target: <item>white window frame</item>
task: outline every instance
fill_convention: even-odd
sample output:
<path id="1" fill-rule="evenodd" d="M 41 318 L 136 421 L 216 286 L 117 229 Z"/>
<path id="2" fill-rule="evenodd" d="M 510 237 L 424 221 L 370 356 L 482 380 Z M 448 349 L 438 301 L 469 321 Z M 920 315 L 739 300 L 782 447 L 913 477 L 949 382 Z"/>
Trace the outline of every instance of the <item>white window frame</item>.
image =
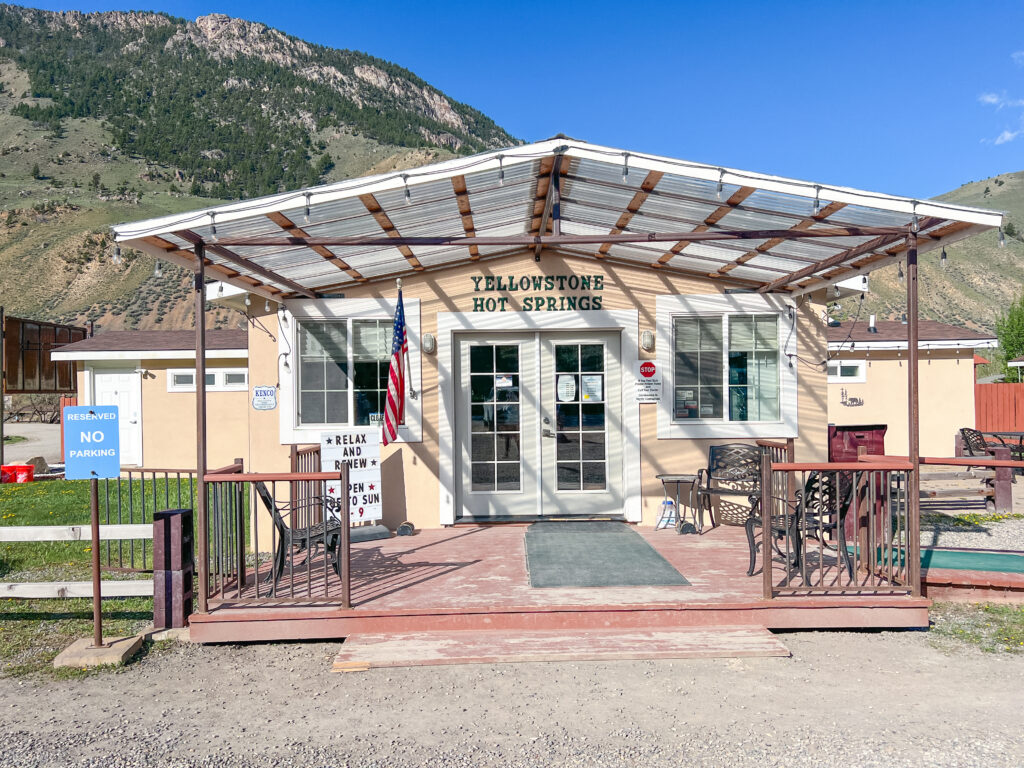
<path id="1" fill-rule="evenodd" d="M 397 299 L 359 299 L 289 300 L 279 313 L 278 360 L 280 441 L 282 445 L 301 443 L 319 443 L 321 432 L 352 425 L 332 425 L 300 424 L 298 414 L 298 377 L 299 373 L 298 346 L 298 324 L 304 321 L 337 322 L 353 320 L 384 320 L 393 323 Z M 422 425 L 420 301 L 403 297 L 409 353 L 409 368 L 407 376 L 416 394 L 415 398 L 410 396 L 407 389 L 405 405 L 405 424 L 398 426 L 398 442 L 422 442 Z M 350 408 L 349 416 L 350 422 L 354 414 Z"/>
<path id="2" fill-rule="evenodd" d="M 238 368 L 206 368 L 206 374 L 214 376 L 214 384 L 206 386 L 206 392 L 243 392 L 248 391 L 248 372 L 247 368 L 236 367 Z M 187 368 L 166 369 L 167 392 L 172 393 L 192 393 L 196 392 L 195 379 L 195 367 Z M 227 373 L 234 374 L 242 374 L 246 380 L 241 384 L 227 384 L 225 377 Z M 192 376 L 192 383 L 187 385 L 178 385 L 174 383 L 174 375 L 188 374 Z"/>
<path id="3" fill-rule="evenodd" d="M 778 296 L 749 293 L 727 294 L 663 295 L 656 298 L 657 359 L 663 378 L 662 398 L 658 405 L 658 439 L 777 438 L 797 437 L 798 429 L 798 378 L 796 360 L 798 346 L 795 309 L 792 302 Z M 728 421 L 728 398 L 723 399 L 723 417 L 712 419 L 675 420 L 674 415 L 675 374 L 674 357 L 674 319 L 681 316 L 698 317 L 723 317 L 722 316 L 778 314 L 779 386 L 780 419 L 773 421 Z M 728 336 L 723 334 L 723 351 L 726 367 L 728 359 Z M 727 379 L 723 384 L 723 390 L 727 392 Z"/>
<path id="4" fill-rule="evenodd" d="M 827 380 L 829 384 L 841 384 L 866 383 L 866 376 L 867 364 L 866 360 L 852 360 L 837 358 L 833 358 L 827 362 L 827 366 L 857 366 L 858 372 L 853 376 L 845 376 L 829 374 Z"/>

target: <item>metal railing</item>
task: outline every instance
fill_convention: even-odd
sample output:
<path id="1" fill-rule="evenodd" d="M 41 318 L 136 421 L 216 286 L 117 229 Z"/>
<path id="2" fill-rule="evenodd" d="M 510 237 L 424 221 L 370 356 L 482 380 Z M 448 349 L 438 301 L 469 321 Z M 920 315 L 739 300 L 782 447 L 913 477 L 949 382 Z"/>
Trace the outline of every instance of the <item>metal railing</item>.
<path id="1" fill-rule="evenodd" d="M 829 463 L 799 463 L 774 461 L 773 448 L 764 446 L 760 507 L 761 531 L 760 545 L 765 597 L 811 595 L 920 594 L 919 533 L 909 492 L 913 466 L 909 461 L 876 456 L 869 462 Z"/>
<path id="2" fill-rule="evenodd" d="M 199 589 L 205 589 L 209 602 L 251 603 L 272 600 L 278 603 L 319 601 L 340 602 L 345 609 L 351 606 L 350 528 L 347 467 L 338 472 L 282 473 L 211 473 L 204 476 L 207 488 L 207 540 L 198 540 L 197 563 L 207 565 L 199 573 Z"/>

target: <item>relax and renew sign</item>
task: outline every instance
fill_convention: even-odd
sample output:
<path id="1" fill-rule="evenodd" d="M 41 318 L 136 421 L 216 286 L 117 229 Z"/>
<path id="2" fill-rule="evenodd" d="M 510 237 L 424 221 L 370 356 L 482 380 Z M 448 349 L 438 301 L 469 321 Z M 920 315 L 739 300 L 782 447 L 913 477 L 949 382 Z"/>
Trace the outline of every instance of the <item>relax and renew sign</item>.
<path id="1" fill-rule="evenodd" d="M 67 406 L 63 410 L 65 457 L 65 478 L 71 480 L 109 478 L 117 478 L 120 473 L 118 406 Z"/>
<path id="2" fill-rule="evenodd" d="M 340 471 L 343 464 L 349 467 L 349 486 L 348 490 L 351 522 L 381 521 L 382 509 L 380 456 L 381 428 L 373 427 L 343 429 L 321 433 L 321 471 L 326 472 Z M 326 482 L 326 494 L 339 499 L 343 497 L 345 491 L 336 485 Z"/>

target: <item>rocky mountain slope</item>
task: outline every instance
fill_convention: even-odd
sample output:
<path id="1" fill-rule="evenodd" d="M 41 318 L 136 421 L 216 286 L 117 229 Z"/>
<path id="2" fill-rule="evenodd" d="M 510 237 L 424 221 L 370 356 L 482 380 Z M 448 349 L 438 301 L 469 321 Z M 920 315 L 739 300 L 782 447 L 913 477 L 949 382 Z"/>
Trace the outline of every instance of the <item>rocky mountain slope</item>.
<path id="1" fill-rule="evenodd" d="M 126 251 L 120 264 L 113 263 L 106 229 L 115 223 L 197 208 L 216 200 L 241 198 L 371 173 L 416 166 L 450 157 L 518 143 L 483 113 L 451 99 L 409 71 L 365 54 L 316 46 L 263 25 L 216 14 L 189 21 L 149 12 L 54 13 L 0 4 L 0 302 L 11 314 L 74 321 L 94 320 L 105 328 L 170 327 L 191 323 L 187 276 L 171 266 L 155 276 L 153 260 Z"/>

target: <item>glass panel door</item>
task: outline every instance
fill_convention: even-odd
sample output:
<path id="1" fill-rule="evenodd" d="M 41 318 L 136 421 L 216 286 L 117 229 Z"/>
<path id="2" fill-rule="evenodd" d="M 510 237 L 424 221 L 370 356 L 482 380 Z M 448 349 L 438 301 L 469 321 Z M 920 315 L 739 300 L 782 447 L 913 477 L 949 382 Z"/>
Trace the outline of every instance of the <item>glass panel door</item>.
<path id="1" fill-rule="evenodd" d="M 622 514 L 621 414 L 622 414 L 619 334 L 558 332 L 544 335 L 542 341 L 541 414 L 542 508 L 545 516 Z"/>

